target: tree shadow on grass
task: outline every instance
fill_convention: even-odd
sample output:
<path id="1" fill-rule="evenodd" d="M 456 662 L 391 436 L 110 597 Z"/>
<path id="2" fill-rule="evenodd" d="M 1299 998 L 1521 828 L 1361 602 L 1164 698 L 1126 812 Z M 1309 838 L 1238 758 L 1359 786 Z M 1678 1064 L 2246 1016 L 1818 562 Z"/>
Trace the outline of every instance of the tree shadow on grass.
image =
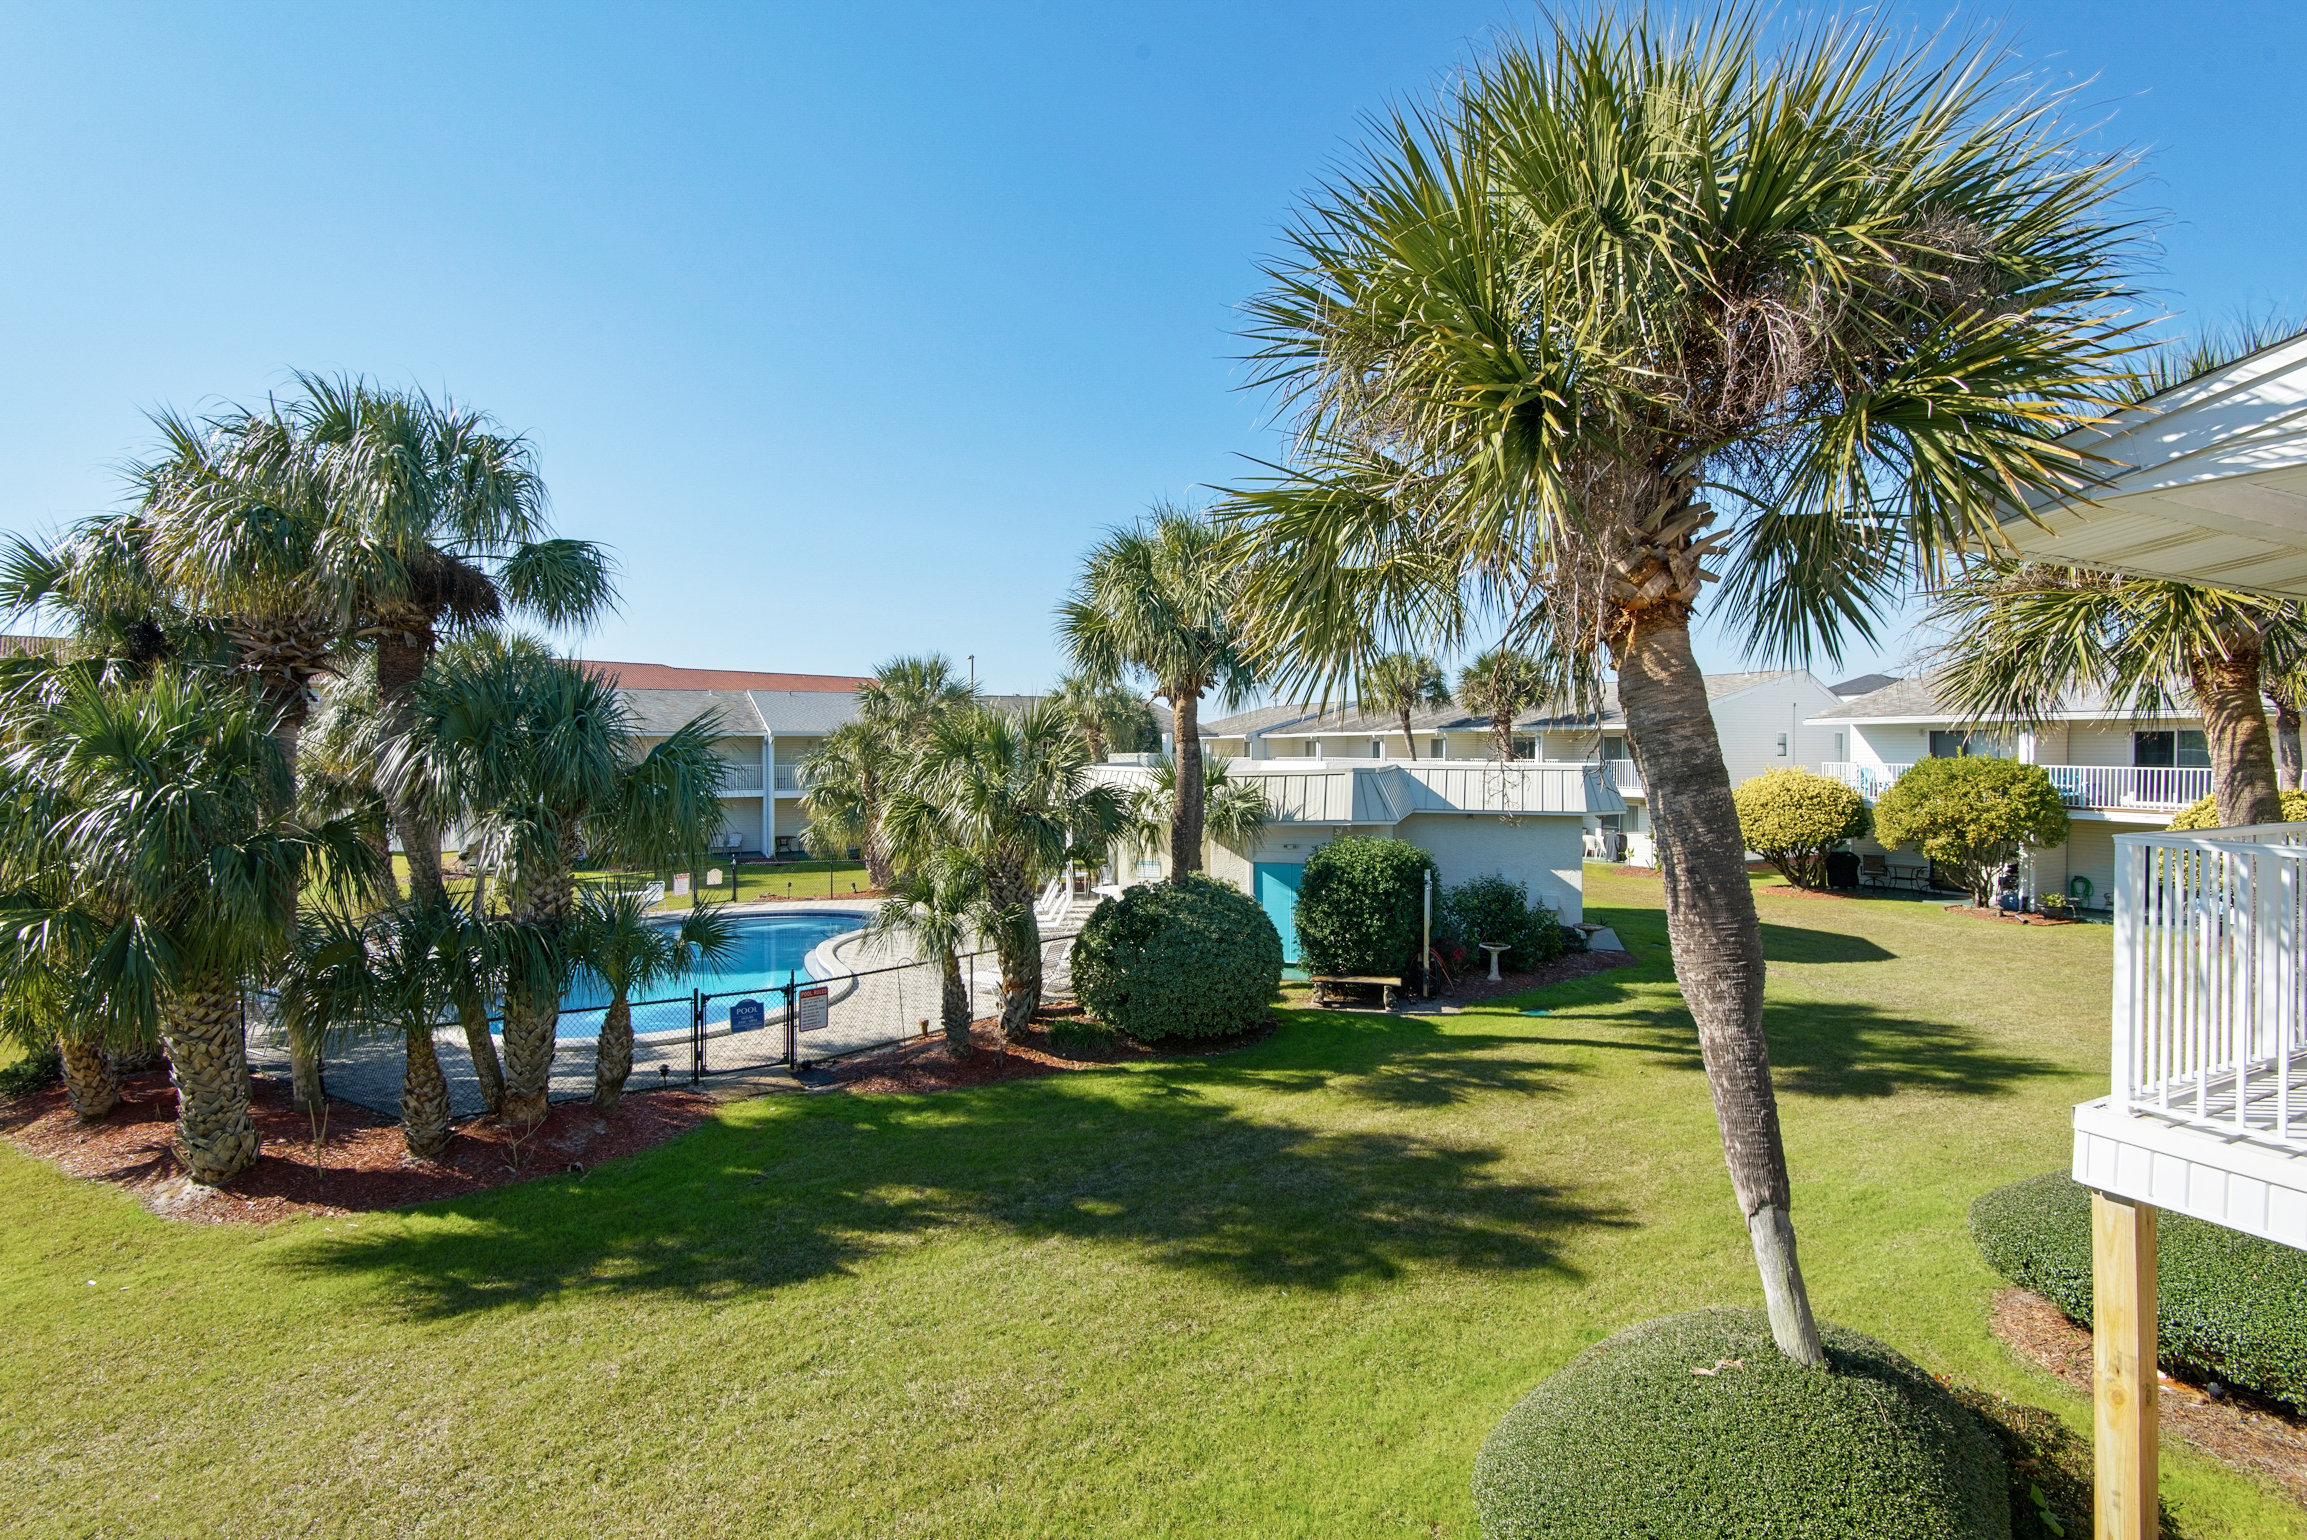
<path id="1" fill-rule="evenodd" d="M 1785 925 L 1765 922 L 1760 926 L 1765 960 L 1770 963 L 1821 964 L 1880 962 L 1894 960 L 1898 956 L 1868 938 L 1844 932 Z"/>
<path id="2" fill-rule="evenodd" d="M 385 1230 L 314 1237 L 282 1259 L 304 1275 L 363 1280 L 419 1317 L 446 1318 L 575 1290 L 730 1297 L 853 1269 L 878 1253 L 988 1225 L 1025 1244 L 1054 1237 L 1123 1247 L 1142 1260 L 1247 1286 L 1329 1289 L 1391 1278 L 1410 1266 L 1570 1273 L 1558 1250 L 1572 1231 L 1630 1222 L 1555 1187 L 1501 1176 L 1501 1150 L 1364 1130 L 1332 1130 L 1248 1116 L 1201 1089 L 1228 1072 L 1204 1065 L 1149 1073 L 1068 1077 L 918 1098 L 787 1098 L 739 1107 L 672 1144 L 575 1179 L 556 1177 L 427 1207 Z"/>

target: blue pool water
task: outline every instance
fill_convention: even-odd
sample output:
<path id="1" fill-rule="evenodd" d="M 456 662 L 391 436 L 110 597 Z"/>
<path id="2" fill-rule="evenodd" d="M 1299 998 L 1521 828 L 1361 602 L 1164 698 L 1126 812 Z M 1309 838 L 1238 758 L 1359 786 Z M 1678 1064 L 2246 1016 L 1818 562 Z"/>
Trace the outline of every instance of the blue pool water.
<path id="1" fill-rule="evenodd" d="M 734 953 L 717 966 L 701 968 L 647 990 L 648 1000 L 680 997 L 679 1020 L 668 1007 L 635 1011 L 634 1031 L 641 1033 L 687 1026 L 687 1001 L 692 989 L 721 997 L 708 1002 L 708 1022 L 725 1022 L 734 1000 L 747 995 L 760 996 L 772 1020 L 781 1016 L 782 996 L 774 993 L 792 981 L 809 979 L 805 960 L 810 951 L 831 937 L 862 927 L 865 916 L 837 911 L 798 911 L 732 916 L 738 939 Z M 563 998 L 562 1036 L 591 1036 L 598 1028 L 598 1008 L 609 1003 L 609 991 L 598 977 L 587 972 L 578 975 Z"/>

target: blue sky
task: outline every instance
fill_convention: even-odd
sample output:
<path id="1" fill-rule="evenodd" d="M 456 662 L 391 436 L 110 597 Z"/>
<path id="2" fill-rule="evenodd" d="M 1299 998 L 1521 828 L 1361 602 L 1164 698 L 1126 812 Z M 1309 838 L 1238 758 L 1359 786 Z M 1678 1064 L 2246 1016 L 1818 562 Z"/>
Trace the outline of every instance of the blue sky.
<path id="1" fill-rule="evenodd" d="M 1 247 L 0 526 L 36 531 L 111 505 L 150 408 L 258 398 L 294 368 L 355 371 L 459 395 L 536 437 L 564 531 L 610 543 L 625 563 L 624 612 L 582 643 L 589 656 L 850 673 L 905 650 L 974 654 L 990 688 L 1038 688 L 1057 671 L 1050 610 L 1095 534 L 1160 498 L 1192 499 L 1274 445 L 1261 400 L 1241 390 L 1234 318 L 1298 193 L 1351 143 L 1361 115 L 1425 89 L 1494 27 L 1529 24 L 1533 11 L 1495 3 L 650 8 L 11 7 L 0 57 L 0 162 L 11 236 Z M 2108 139 L 2148 152 L 2141 201 L 2168 215 L 2159 274 L 2165 305 L 2193 319 L 2307 306 L 2301 267 L 2307 13 L 2293 6 L 2195 8 L 2097 3 L 1900 11 L 1917 26 L 1994 21 L 2053 79 L 2096 77 L 2083 98 Z M 1895 621 L 1878 654 L 1851 656 L 1848 671 L 1903 659 L 1912 639 Z M 1707 666 L 1737 667 L 1736 647 L 1708 632 Z"/>

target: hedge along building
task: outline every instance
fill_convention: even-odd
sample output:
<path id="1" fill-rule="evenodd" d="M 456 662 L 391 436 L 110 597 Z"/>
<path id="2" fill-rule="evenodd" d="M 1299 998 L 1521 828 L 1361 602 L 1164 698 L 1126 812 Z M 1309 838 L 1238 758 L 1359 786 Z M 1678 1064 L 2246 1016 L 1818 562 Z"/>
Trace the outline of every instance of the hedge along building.
<path id="1" fill-rule="evenodd" d="M 2074 1109 L 2072 1175 L 2092 1191 L 2096 1535 L 2149 1540 L 2158 1527 L 2157 1212 L 2165 1207 L 2276 1242 L 2307 1249 L 2307 824 L 2279 824 L 2198 832 L 2136 832 L 2117 835 L 2110 1093 Z M 2006 511 L 2002 528 L 2011 546 L 2030 558 L 2307 600 L 2307 334 L 2190 379 L 2063 441 L 2093 457 L 2102 479 L 2085 494 Z"/>
<path id="2" fill-rule="evenodd" d="M 1432 854 L 1446 885 L 1493 873 L 1523 884 L 1534 901 L 1552 906 L 1566 924 L 1582 920 L 1583 832 L 1592 819 L 1622 816 L 1626 804 L 1599 765 L 1574 763 L 1307 761 L 1303 756 L 1284 760 L 1228 759 L 1232 779 L 1259 788 L 1266 806 L 1266 824 L 1256 837 L 1236 847 L 1213 838 L 1205 842 L 1205 870 L 1254 896 L 1281 932 L 1288 962 L 1298 961 L 1293 912 L 1305 862 L 1319 844 L 1357 836 L 1401 838 Z M 1159 879 L 1167 874 L 1167 852 L 1119 848 L 1108 859 L 1107 885 Z M 1093 768 L 1092 775 L 1129 793 L 1149 783 L 1151 771 L 1142 764 L 1110 763 Z"/>
<path id="3" fill-rule="evenodd" d="M 1916 761 L 1966 754 L 2013 758 L 2044 767 L 2070 815 L 2070 836 L 2064 845 L 2022 857 L 2022 891 L 2028 896 L 2063 892 L 2087 908 L 2111 908 L 2116 868 L 2116 834 L 2166 827 L 2178 811 L 2211 791 L 2211 775 L 2201 720 L 2191 712 L 2137 713 L 2094 697 L 2063 700 L 2034 724 L 1964 720 L 1940 698 L 1935 673 L 1900 680 L 1811 718 L 1808 727 L 1831 733 L 1837 753 L 1818 763 L 1819 772 L 1856 788 L 1871 804 Z M 1874 841 L 1861 841 L 1859 849 L 1880 852 Z"/>
<path id="4" fill-rule="evenodd" d="M 1351 704 L 1326 711 L 1305 705 L 1268 706 L 1203 724 L 1204 752 L 1260 761 L 1409 761 L 1414 743 L 1417 763 L 1495 760 L 1496 738 L 1490 721 L 1453 706 L 1413 712 L 1407 740 L 1397 714 L 1366 713 Z M 1733 785 L 1767 769 L 1819 763 L 1833 748 L 1833 729 L 1813 728 L 1809 721 L 1842 699 L 1805 669 L 1791 669 L 1705 675 L 1710 710 Z M 1623 831 L 1627 858 L 1641 864 L 1653 863 L 1646 795 L 1627 741 L 1626 721 L 1612 682 L 1604 683 L 1596 711 L 1576 712 L 1557 702 L 1519 716 L 1509 735 L 1514 762 L 1597 766 L 1617 792 L 1624 810 L 1588 814 L 1587 829 Z"/>

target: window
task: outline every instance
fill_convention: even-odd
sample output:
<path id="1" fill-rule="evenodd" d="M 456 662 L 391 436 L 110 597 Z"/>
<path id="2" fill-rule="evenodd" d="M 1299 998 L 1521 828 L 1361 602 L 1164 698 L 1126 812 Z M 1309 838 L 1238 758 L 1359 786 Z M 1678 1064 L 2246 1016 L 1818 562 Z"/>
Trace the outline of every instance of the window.
<path id="1" fill-rule="evenodd" d="M 1444 738 L 1438 736 L 1431 739 L 1430 744 L 1430 757 L 1437 758 L 1446 758 L 1446 743 Z"/>
<path id="2" fill-rule="evenodd" d="M 1621 831 L 1623 823 L 1622 815 L 1614 814 L 1598 815 L 1597 821 L 1600 828 L 1607 831 Z"/>
<path id="3" fill-rule="evenodd" d="M 1318 740 L 1309 739 L 1304 742 L 1304 754 L 1309 757 L 1319 757 L 1320 747 Z"/>
<path id="4" fill-rule="evenodd" d="M 1371 739 L 1370 744 L 1370 758 L 1384 758 L 1384 739 Z"/>
<path id="5" fill-rule="evenodd" d="M 2140 767 L 2165 767 L 2208 768 L 2210 764 L 2204 732 L 2199 730 L 2163 730 L 2134 732 L 2134 765 Z"/>
<path id="6" fill-rule="evenodd" d="M 1841 731 L 1832 735 L 1833 751 L 1833 758 L 1838 762 L 1844 762 L 1846 757 L 1845 736 Z"/>
<path id="7" fill-rule="evenodd" d="M 1998 734 L 1982 731 L 1950 731 L 1934 730 L 1929 733 L 1930 758 L 1960 757 L 2007 757 L 2007 749 Z"/>
<path id="8" fill-rule="evenodd" d="M 1510 753 L 1513 759 L 1537 759 L 1537 741 L 1535 737 L 1514 737 L 1511 741 Z"/>
<path id="9" fill-rule="evenodd" d="M 1626 744 L 1623 738 L 1604 737 L 1601 743 L 1600 758 L 1605 761 L 1618 760 L 1627 757 Z"/>

